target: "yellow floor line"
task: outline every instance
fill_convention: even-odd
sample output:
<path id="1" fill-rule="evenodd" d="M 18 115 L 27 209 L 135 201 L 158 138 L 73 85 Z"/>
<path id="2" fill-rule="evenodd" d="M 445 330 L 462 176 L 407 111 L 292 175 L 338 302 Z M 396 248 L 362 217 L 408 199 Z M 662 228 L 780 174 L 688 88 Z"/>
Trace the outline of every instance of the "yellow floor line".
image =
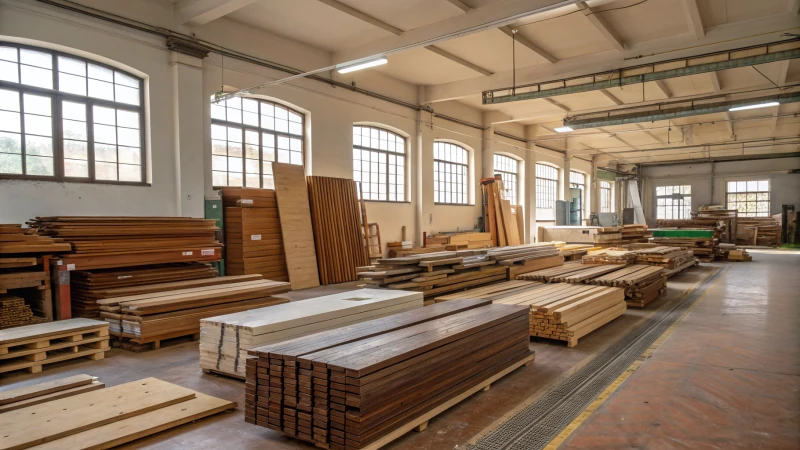
<path id="1" fill-rule="evenodd" d="M 561 446 L 571 435 L 576 430 L 625 382 L 652 354 L 655 349 L 661 345 L 699 304 L 705 298 L 707 294 L 722 277 L 722 273 L 691 306 L 680 316 L 676 322 L 672 325 L 632 364 L 613 382 L 605 389 L 601 393 L 589 406 L 554 438 L 545 448 L 545 450 L 555 450 Z"/>

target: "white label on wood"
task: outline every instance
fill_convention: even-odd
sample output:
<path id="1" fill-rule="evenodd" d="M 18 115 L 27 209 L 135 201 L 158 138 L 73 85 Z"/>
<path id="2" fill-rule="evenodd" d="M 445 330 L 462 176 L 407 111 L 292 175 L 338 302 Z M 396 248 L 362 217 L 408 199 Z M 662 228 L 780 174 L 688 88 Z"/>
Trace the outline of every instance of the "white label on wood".
<path id="1" fill-rule="evenodd" d="M 185 256 L 192 256 L 193 254 L 193 252 L 191 251 L 186 251 L 182 252 L 182 255 Z"/>
<path id="2" fill-rule="evenodd" d="M 213 249 L 204 249 L 202 250 L 201 251 L 201 256 L 212 256 L 215 254 L 215 250 Z"/>
<path id="3" fill-rule="evenodd" d="M 257 235 L 251 235 L 251 240 L 261 240 L 261 235 L 259 234 L 255 234 Z"/>
<path id="4" fill-rule="evenodd" d="M 70 271 L 75 270 L 75 264 L 73 263 L 71 264 L 67 264 L 67 270 Z"/>
<path id="5" fill-rule="evenodd" d="M 122 275 L 117 277 L 119 279 L 127 279 L 132 278 L 132 275 Z"/>
<path id="6" fill-rule="evenodd" d="M 241 205 L 242 204 L 246 204 L 250 205 L 254 203 L 252 199 L 244 199 L 240 200 Z"/>

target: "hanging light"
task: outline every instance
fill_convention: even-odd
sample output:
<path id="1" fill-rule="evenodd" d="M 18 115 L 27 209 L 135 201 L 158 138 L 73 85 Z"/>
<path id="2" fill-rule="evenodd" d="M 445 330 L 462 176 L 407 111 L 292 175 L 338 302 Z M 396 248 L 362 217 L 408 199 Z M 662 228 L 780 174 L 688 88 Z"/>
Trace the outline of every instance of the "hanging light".
<path id="1" fill-rule="evenodd" d="M 344 66 L 336 69 L 341 74 L 348 73 L 364 69 L 381 65 L 386 64 L 388 61 L 385 56 L 381 56 L 365 61 L 354 64 Z"/>

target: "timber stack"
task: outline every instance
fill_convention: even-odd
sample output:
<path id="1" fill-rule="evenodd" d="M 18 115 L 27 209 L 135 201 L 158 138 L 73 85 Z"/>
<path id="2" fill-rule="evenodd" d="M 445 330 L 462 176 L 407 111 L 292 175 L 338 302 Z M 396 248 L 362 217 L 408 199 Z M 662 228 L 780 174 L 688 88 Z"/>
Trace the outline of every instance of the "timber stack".
<path id="1" fill-rule="evenodd" d="M 597 229 L 597 232 L 594 236 L 594 242 L 596 246 L 603 247 L 620 247 L 631 244 L 640 243 L 646 243 L 651 235 L 646 225 L 640 225 L 632 224 L 630 225 L 624 225 L 620 227 L 601 227 Z"/>
<path id="2" fill-rule="evenodd" d="M 616 248 L 613 247 L 609 248 L 591 251 L 586 255 L 581 258 L 581 262 L 584 264 L 632 264 L 636 261 L 637 254 L 635 252 L 622 248 Z"/>
<path id="3" fill-rule="evenodd" d="M 426 237 L 426 247 L 433 246 L 437 246 L 444 247 L 441 249 L 451 251 L 456 250 L 477 249 L 493 247 L 493 243 L 491 233 L 487 232 L 460 232 L 456 233 L 442 233 Z"/>
<path id="4" fill-rule="evenodd" d="M 737 222 L 736 245 L 780 246 L 781 242 L 781 237 L 782 227 L 776 220 L 771 217 L 738 217 Z"/>
<path id="5" fill-rule="evenodd" d="M 683 247 L 654 246 L 647 248 L 641 248 L 634 250 L 636 255 L 636 263 L 662 267 L 665 269 L 665 276 L 669 277 L 697 264 L 698 262 L 692 251 Z"/>
<path id="6" fill-rule="evenodd" d="M 530 363 L 534 358 L 529 348 L 528 308 L 508 305 L 488 305 L 478 299 L 437 305 L 285 343 L 256 349 L 252 352 L 256 357 L 248 360 L 248 386 L 252 401 L 246 405 L 246 420 L 280 431 L 290 436 L 332 449 L 358 449 L 385 445 L 415 427 L 424 428 L 430 418 L 519 366 Z M 441 329 L 451 330 L 442 336 Z"/>
<path id="7" fill-rule="evenodd" d="M 654 266 L 638 264 L 621 268 L 613 272 L 608 273 L 586 280 L 586 283 L 595 285 L 619 287 L 624 289 L 625 299 L 629 306 L 642 307 L 654 300 L 666 291 L 666 283 L 667 279 L 664 268 Z"/>
<path id="8" fill-rule="evenodd" d="M 484 215 L 485 232 L 489 232 L 494 247 L 515 246 L 525 242 L 523 206 L 519 205 L 512 205 L 510 200 L 506 198 L 506 192 L 501 175 L 497 174 L 492 178 L 481 179 L 481 183 Z"/>
<path id="9" fill-rule="evenodd" d="M 683 248 L 689 249 L 698 260 L 702 262 L 713 262 L 719 254 L 719 240 L 715 231 L 708 229 L 680 229 L 659 229 L 653 230 L 653 237 L 649 242 L 659 246 L 665 246 Z"/>

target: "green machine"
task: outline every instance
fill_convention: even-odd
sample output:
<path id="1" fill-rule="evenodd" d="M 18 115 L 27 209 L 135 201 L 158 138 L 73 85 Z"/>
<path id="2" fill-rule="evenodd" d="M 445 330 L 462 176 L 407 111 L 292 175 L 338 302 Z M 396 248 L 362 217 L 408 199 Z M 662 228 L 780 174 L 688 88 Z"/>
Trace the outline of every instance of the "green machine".
<path id="1" fill-rule="evenodd" d="M 223 208 L 222 200 L 218 198 L 210 198 L 206 197 L 204 204 L 204 217 L 207 219 L 214 219 L 219 230 L 216 239 L 224 244 L 224 231 Z M 223 247 L 223 259 L 218 262 L 212 263 L 214 267 L 218 270 L 220 276 L 225 276 L 224 251 Z"/>

